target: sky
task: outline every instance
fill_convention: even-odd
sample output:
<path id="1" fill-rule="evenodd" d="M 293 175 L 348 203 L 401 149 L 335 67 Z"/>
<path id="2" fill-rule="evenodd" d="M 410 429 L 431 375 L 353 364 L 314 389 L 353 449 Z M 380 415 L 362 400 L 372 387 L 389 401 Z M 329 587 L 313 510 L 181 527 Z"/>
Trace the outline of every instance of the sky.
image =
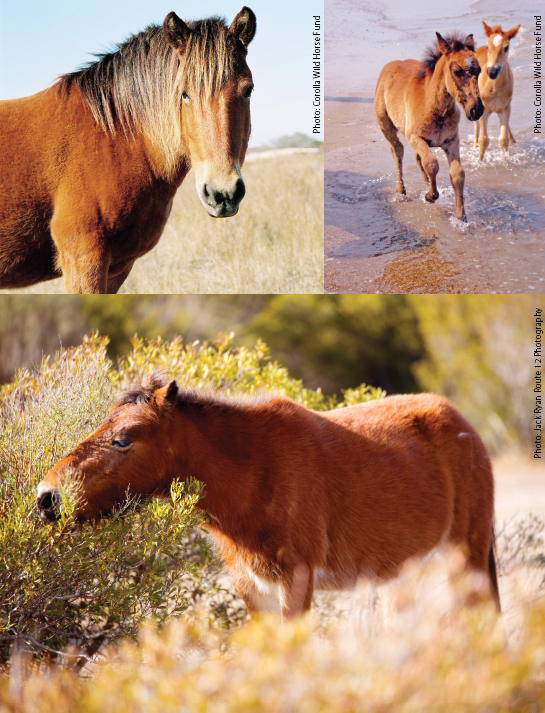
<path id="1" fill-rule="evenodd" d="M 31 95 L 46 88 L 61 74 L 74 70 L 93 59 L 92 54 L 104 52 L 151 24 L 161 24 L 168 13 L 173 10 L 184 20 L 194 20 L 215 15 L 226 16 L 229 25 L 246 1 L 257 16 L 257 33 L 249 47 L 248 64 L 252 72 L 255 88 L 252 98 L 252 135 L 249 147 L 265 145 L 277 138 L 299 132 L 311 136 L 314 123 L 312 57 L 314 49 L 314 15 L 320 15 L 323 29 L 323 0 L 202 0 L 192 3 L 168 0 L 52 0 L 46 3 L 42 0 L 0 0 L 0 99 L 8 99 Z M 323 141 L 323 133 L 312 137 Z"/>

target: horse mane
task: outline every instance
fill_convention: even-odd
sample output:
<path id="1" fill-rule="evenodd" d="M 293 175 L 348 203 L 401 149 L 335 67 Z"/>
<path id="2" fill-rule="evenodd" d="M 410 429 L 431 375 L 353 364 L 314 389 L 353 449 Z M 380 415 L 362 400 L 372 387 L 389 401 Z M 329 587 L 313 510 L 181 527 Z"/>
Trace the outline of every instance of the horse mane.
<path id="1" fill-rule="evenodd" d="M 65 97 L 74 86 L 78 88 L 98 124 L 108 133 L 115 136 L 117 119 L 127 137 L 135 131 L 145 134 L 164 152 L 168 174 L 172 175 L 179 159 L 181 144 L 180 110 L 183 90 L 187 91 L 194 100 L 215 95 L 232 77 L 235 67 L 237 43 L 224 18 L 215 17 L 187 23 L 191 31 L 186 47 L 183 61 L 167 41 L 162 26 L 152 25 L 120 44 L 112 52 L 94 55 L 97 59 L 75 71 L 60 76 L 58 82 L 61 97 Z"/>
<path id="2" fill-rule="evenodd" d="M 421 62 L 422 67 L 418 75 L 421 79 L 428 73 L 433 73 L 437 63 L 442 54 L 438 51 L 437 42 L 427 47 L 423 58 Z M 464 49 L 475 50 L 475 43 L 471 40 L 466 43 L 466 38 L 460 33 L 451 33 L 443 38 L 449 47 L 450 52 L 460 51 Z"/>
<path id="3" fill-rule="evenodd" d="M 238 394 L 229 396 L 206 390 L 186 388 L 179 388 L 174 406 L 180 409 L 191 407 L 204 411 L 209 410 L 219 411 L 236 409 L 241 410 L 247 410 L 261 403 L 271 400 L 271 394 L 244 395 Z M 155 369 L 151 374 L 145 377 L 140 386 L 119 394 L 114 403 L 112 410 L 127 404 L 146 406 L 151 400 L 155 391 L 168 385 L 171 381 L 161 372 Z"/>

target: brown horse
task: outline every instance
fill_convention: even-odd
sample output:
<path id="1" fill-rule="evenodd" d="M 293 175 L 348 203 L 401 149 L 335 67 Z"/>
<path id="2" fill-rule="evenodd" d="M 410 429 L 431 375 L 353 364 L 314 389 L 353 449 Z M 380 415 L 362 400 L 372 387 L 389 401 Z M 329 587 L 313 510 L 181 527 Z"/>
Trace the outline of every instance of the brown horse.
<path id="1" fill-rule="evenodd" d="M 484 113 L 475 126 L 475 135 L 474 146 L 479 146 L 479 160 L 482 160 L 489 143 L 487 128 L 488 119 L 492 113 L 497 113 L 500 120 L 500 132 L 499 143 L 503 152 L 508 153 L 509 144 L 516 143 L 509 126 L 509 122 L 514 84 L 514 77 L 508 62 L 508 55 L 510 42 L 517 34 L 520 24 L 508 31 L 503 33 L 501 26 L 490 27 L 483 21 L 484 32 L 488 39 L 487 45 L 478 48 L 476 52 L 482 71 L 479 77 L 479 88 L 484 107 Z"/>
<path id="2" fill-rule="evenodd" d="M 483 112 L 483 105 L 480 98 L 477 77 L 481 70 L 474 49 L 473 35 L 469 35 L 464 39 L 455 35 L 444 38 L 437 32 L 437 48 L 430 48 L 423 63 L 416 60 L 394 61 L 384 66 L 378 78 L 374 104 L 379 125 L 390 146 L 396 166 L 397 175 L 396 192 L 406 195 L 402 174 L 403 146 L 397 135 L 398 129 L 405 136 L 415 151 L 416 160 L 425 182 L 431 186 L 425 197 L 428 202 L 433 202 L 439 197 L 436 181 L 439 165 L 436 157 L 429 147 L 440 147 L 445 151 L 450 169 L 450 179 L 456 195 L 456 218 L 466 221 L 463 198 L 463 192 L 465 175 L 461 166 L 458 127 L 460 116 L 456 101 L 462 105 L 469 120 L 477 121 Z"/>
<path id="3" fill-rule="evenodd" d="M 6 288 L 24 287 L 63 275 L 67 293 L 116 293 L 129 274 L 135 260 L 153 248 L 163 232 L 176 191 L 192 166 L 195 172 L 197 192 L 208 214 L 216 218 L 235 215 L 246 190 L 240 173 L 250 136 L 250 97 L 253 87 L 251 74 L 246 62 L 247 49 L 256 32 L 255 14 L 245 6 L 228 27 L 222 19 L 213 18 L 186 24 L 171 11 L 161 27 L 153 25 L 80 71 L 65 75 L 52 87 L 32 97 L 0 102 L 0 286 Z"/>
<path id="4" fill-rule="evenodd" d="M 153 373 L 139 389 L 120 396 L 103 424 L 51 470 L 37 488 L 37 506 L 44 521 L 58 517 L 59 489 L 70 478 L 79 482 L 79 501 L 76 515 L 81 521 L 99 517 L 123 501 L 128 490 L 135 495 L 169 495 L 172 480 L 193 477 L 205 483 L 205 496 L 200 505 L 208 515 L 210 532 L 250 612 L 281 611 L 286 618 L 310 609 L 314 588 L 351 589 L 361 576 L 379 582 L 395 577 L 406 560 L 424 555 L 444 542 L 461 546 L 470 569 L 486 574 L 493 599 L 500 608 L 493 547 L 494 482 L 489 459 L 477 432 L 442 398 L 431 394 L 398 396 L 322 413 L 314 412 L 286 398 L 277 396 L 250 399 L 218 397 L 191 391 L 179 391 L 175 382 Z"/>

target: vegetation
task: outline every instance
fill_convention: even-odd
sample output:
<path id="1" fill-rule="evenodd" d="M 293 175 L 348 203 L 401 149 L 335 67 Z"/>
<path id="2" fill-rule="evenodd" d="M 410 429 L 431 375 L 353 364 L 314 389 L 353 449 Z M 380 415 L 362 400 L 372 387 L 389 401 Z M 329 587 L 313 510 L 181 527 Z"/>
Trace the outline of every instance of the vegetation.
<path id="1" fill-rule="evenodd" d="M 355 625 L 332 624 L 327 630 L 319 629 L 311 618 L 279 626 L 276 620 L 264 620 L 230 635 L 174 620 L 160 632 L 148 625 L 142 631 L 138 643 L 126 643 L 105 657 L 91 678 L 80 679 L 67 669 L 40 670 L 22 657 L 12 663 L 10 686 L 5 678 L 0 680 L 0 707 L 8 711 L 45 711 L 93 713 L 104 710 L 106 700 L 108 711 L 153 711 L 254 712 L 337 711 L 341 713 L 383 713 L 387 711 L 489 712 L 542 710 L 545 705 L 545 653 L 542 634 L 545 624 L 545 603 L 527 609 L 515 643 L 507 643 L 503 623 L 488 610 L 457 612 L 445 620 L 443 611 L 430 605 L 424 617 L 412 607 L 402 613 L 391 626 L 374 637 Z"/>
<path id="2" fill-rule="evenodd" d="M 323 291 L 323 152 L 316 152 L 285 156 L 249 155 L 243 171 L 247 192 L 237 216 L 223 220 L 213 220 L 207 215 L 196 193 L 193 174 L 188 176 L 177 193 L 171 215 L 158 245 L 149 253 L 137 261 L 128 279 L 121 289 L 121 293 L 152 294 L 188 293 L 215 294 L 319 293 Z M 62 280 L 56 280 L 25 289 L 0 292 L 49 293 L 63 293 Z"/>

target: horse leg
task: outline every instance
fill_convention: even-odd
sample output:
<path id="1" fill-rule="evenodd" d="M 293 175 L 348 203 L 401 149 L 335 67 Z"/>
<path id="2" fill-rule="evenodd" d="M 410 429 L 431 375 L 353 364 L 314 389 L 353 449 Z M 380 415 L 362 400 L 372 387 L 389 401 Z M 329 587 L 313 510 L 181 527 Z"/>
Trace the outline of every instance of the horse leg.
<path id="1" fill-rule="evenodd" d="M 261 586 L 259 589 L 257 585 L 250 577 L 239 575 L 235 579 L 235 585 L 237 590 L 244 602 L 252 619 L 257 619 L 261 614 L 268 613 L 273 613 L 281 615 L 282 611 L 280 600 L 280 587 L 272 582 L 269 587 Z"/>
<path id="2" fill-rule="evenodd" d="M 498 612 L 501 612 L 501 607 L 494 549 L 494 534 L 493 527 L 487 532 L 481 532 L 479 527 L 479 537 L 474 539 L 470 538 L 465 542 L 460 543 L 464 559 L 463 569 L 458 568 L 454 571 L 449 571 L 449 581 L 454 590 L 459 589 L 461 581 L 463 584 L 462 592 L 465 604 L 471 606 L 486 601 L 492 600 Z"/>
<path id="3" fill-rule="evenodd" d="M 380 129 L 390 145 L 390 149 L 393 157 L 396 168 L 396 192 L 406 196 L 406 192 L 402 175 L 402 162 L 404 150 L 403 146 L 398 137 L 396 127 L 388 115 L 383 96 L 377 92 L 375 100 L 375 110 Z"/>
<path id="4" fill-rule="evenodd" d="M 424 183 L 425 184 L 429 183 L 429 180 L 428 175 L 424 169 L 420 156 L 418 152 L 415 152 L 415 157 L 417 164 L 419 167 L 423 177 Z"/>
<path id="5" fill-rule="evenodd" d="M 63 196 L 59 196 L 51 222 L 50 231 L 57 252 L 56 261 L 56 268 L 63 273 L 66 293 L 79 294 L 95 293 L 100 294 L 105 294 L 107 290 L 107 278 L 110 261 L 109 251 L 104 249 L 101 235 L 91 231 L 86 232 L 74 211 L 70 200 Z"/>
<path id="6" fill-rule="evenodd" d="M 423 138 L 413 133 L 409 140 L 411 145 L 420 158 L 421 165 L 429 178 L 430 186 L 429 190 L 426 194 L 425 197 L 428 202 L 434 202 L 439 196 L 437 189 L 436 176 L 439 170 L 439 166 L 437 158 Z"/>
<path id="7" fill-rule="evenodd" d="M 131 261 L 128 265 L 117 271 L 115 275 L 111 277 L 108 277 L 108 281 L 107 294 L 116 294 L 128 276 L 135 262 Z"/>
<path id="8" fill-rule="evenodd" d="M 511 110 L 509 105 L 505 110 L 498 114 L 500 122 L 500 133 L 499 142 L 502 152 L 508 154 L 509 143 L 509 139 L 511 135 L 509 127 L 509 121 Z"/>
<path id="9" fill-rule="evenodd" d="M 479 134 L 479 124 L 480 120 L 474 122 L 475 125 L 474 130 L 474 148 L 477 148 L 478 144 Z"/>
<path id="10" fill-rule="evenodd" d="M 455 138 L 443 147 L 447 157 L 449 165 L 450 180 L 455 193 L 456 203 L 456 215 L 457 219 L 467 223 L 464 205 L 463 193 L 465 178 L 465 174 L 460 162 L 460 154 L 459 137 L 457 133 Z"/>
<path id="11" fill-rule="evenodd" d="M 292 568 L 284 568 L 281 587 L 281 593 L 282 611 L 283 619 L 288 619 L 293 618 L 310 609 L 313 594 L 314 584 L 314 579 L 313 572 L 309 565 L 304 562 L 299 562 Z"/>
<path id="12" fill-rule="evenodd" d="M 87 253 L 79 259 L 75 256 L 69 253 L 60 253 L 60 260 L 64 277 L 65 291 L 68 294 L 107 294 L 107 277 L 109 261 L 100 251 Z"/>
<path id="13" fill-rule="evenodd" d="M 516 140 L 515 140 L 513 135 L 512 134 L 510 127 L 508 127 L 508 132 L 510 143 L 511 144 L 517 143 L 516 142 Z"/>
<path id="14" fill-rule="evenodd" d="M 490 112 L 485 109 L 483 114 L 479 121 L 479 156 L 479 161 L 482 161 L 486 150 L 489 144 L 489 138 L 487 132 L 487 126 L 488 120 L 490 116 Z"/>

